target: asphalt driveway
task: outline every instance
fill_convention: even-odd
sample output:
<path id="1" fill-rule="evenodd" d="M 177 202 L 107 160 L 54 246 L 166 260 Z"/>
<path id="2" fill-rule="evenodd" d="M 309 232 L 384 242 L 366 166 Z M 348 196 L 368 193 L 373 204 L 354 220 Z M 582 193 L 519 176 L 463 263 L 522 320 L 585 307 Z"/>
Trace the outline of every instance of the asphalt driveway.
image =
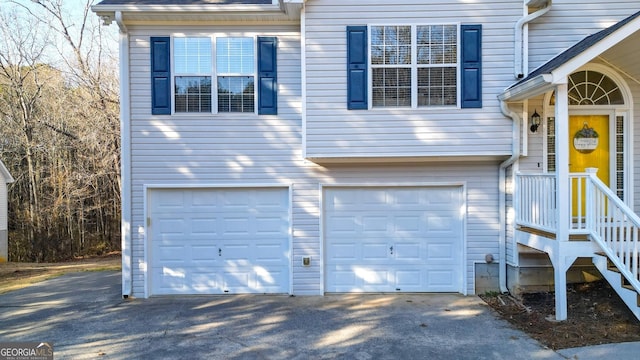
<path id="1" fill-rule="evenodd" d="M 53 342 L 55 359 L 358 359 L 565 359 L 539 344 L 497 317 L 480 299 L 474 296 L 421 294 L 333 295 L 320 297 L 258 296 L 251 295 L 170 297 L 124 300 L 120 298 L 120 272 L 85 272 L 70 274 L 17 291 L 0 295 L 0 341 L 44 341 Z"/>

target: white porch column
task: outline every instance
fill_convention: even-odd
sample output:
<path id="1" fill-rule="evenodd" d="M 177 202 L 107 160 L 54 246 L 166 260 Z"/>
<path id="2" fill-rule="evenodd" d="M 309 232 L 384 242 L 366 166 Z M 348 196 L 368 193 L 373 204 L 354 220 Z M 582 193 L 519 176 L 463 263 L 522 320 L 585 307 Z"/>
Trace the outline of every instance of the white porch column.
<path id="1" fill-rule="evenodd" d="M 557 221 L 556 244 L 554 251 L 549 255 L 555 258 L 552 261 L 554 265 L 555 303 L 556 313 L 556 320 L 567 320 L 566 271 L 564 255 L 560 253 L 560 242 L 568 241 L 571 222 L 569 168 L 569 128 L 568 97 L 568 87 L 566 83 L 556 85 L 555 127 L 556 131 L 556 177 L 557 195 L 556 199 L 557 211 L 556 217 Z"/>

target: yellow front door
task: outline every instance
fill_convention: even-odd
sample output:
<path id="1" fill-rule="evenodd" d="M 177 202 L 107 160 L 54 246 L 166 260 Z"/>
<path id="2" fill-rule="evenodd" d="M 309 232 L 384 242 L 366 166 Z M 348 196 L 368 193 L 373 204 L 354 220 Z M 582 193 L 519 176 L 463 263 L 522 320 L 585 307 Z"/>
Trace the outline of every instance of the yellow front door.
<path id="1" fill-rule="evenodd" d="M 574 115 L 570 117 L 569 130 L 569 173 L 584 172 L 586 168 L 598 168 L 597 174 L 599 179 L 609 186 L 610 182 L 610 162 L 609 119 L 609 115 Z M 572 187 L 573 201 L 572 207 L 574 216 L 578 216 L 578 203 L 577 184 L 573 183 Z M 581 214 L 584 215 L 584 202 L 581 207 Z M 583 186 L 581 197 L 583 200 L 585 195 Z"/>

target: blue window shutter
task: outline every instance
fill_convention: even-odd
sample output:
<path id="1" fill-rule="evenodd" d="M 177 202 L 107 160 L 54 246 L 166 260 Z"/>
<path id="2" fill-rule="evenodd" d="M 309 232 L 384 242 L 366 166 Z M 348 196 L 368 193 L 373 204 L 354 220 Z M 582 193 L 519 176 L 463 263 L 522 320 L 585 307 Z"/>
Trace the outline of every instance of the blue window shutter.
<path id="1" fill-rule="evenodd" d="M 461 91 L 462 95 L 461 104 L 462 108 L 482 108 L 482 70 L 481 66 L 482 60 L 482 25 L 461 25 L 461 32 L 462 54 L 462 67 L 461 74 L 462 86 Z"/>
<path id="2" fill-rule="evenodd" d="M 367 47 L 368 45 L 368 39 L 367 26 L 347 26 L 347 108 L 351 110 L 368 109 L 368 83 L 367 79 L 368 57 Z"/>
<path id="3" fill-rule="evenodd" d="M 171 82 L 170 71 L 170 37 L 150 37 L 151 51 L 151 62 L 152 114 L 171 114 L 171 91 L 170 86 Z"/>
<path id="4" fill-rule="evenodd" d="M 258 70 L 258 114 L 275 115 L 277 114 L 277 37 L 258 37 L 257 42 Z"/>

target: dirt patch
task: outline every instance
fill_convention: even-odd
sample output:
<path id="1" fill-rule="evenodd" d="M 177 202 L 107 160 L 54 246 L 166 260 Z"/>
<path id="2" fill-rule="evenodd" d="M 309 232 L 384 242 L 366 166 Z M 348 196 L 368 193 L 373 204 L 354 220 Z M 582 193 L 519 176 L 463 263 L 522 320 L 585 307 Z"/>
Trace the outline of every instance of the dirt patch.
<path id="1" fill-rule="evenodd" d="M 38 282 L 71 272 L 88 271 L 121 270 L 121 258 L 120 253 L 115 252 L 100 257 L 78 258 L 66 262 L 50 263 L 24 263 L 6 262 L 0 263 L 0 293 L 16 290 Z"/>
<path id="2" fill-rule="evenodd" d="M 543 293 L 523 294 L 522 299 L 516 299 L 508 295 L 487 296 L 480 296 L 505 319 L 518 328 L 548 347 L 555 350 L 583 346 L 634 341 L 640 341 L 640 323 L 605 280 L 590 283 L 568 285 L 568 320 L 561 322 L 555 322 L 555 298 L 553 293 Z"/>

